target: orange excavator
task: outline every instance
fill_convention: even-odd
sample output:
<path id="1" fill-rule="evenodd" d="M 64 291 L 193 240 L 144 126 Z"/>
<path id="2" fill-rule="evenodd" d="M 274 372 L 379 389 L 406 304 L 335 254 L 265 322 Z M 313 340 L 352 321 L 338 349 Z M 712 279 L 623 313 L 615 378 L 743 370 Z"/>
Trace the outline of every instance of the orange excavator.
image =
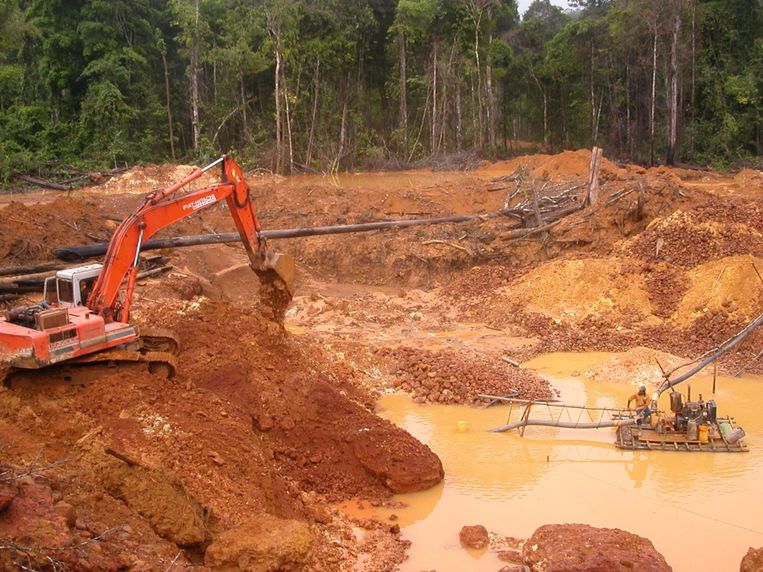
<path id="1" fill-rule="evenodd" d="M 100 361 L 145 362 L 154 373 L 169 377 L 174 375 L 177 341 L 169 331 L 139 331 L 138 326 L 129 323 L 132 298 L 137 275 L 141 245 L 157 232 L 171 224 L 225 200 L 249 258 L 251 267 L 260 279 L 261 289 L 276 318 L 281 318 L 293 292 L 295 265 L 291 256 L 269 251 L 260 234 L 261 227 L 242 170 L 231 157 L 224 156 L 203 168 L 197 168 L 181 181 L 165 189 L 150 192 L 132 214 L 123 220 L 112 236 L 103 264 L 91 264 L 59 271 L 45 282 L 44 301 L 39 304 L 15 308 L 0 317 L 0 363 L 13 368 L 36 369 L 62 362 L 77 363 Z M 223 182 L 181 194 L 177 193 L 217 165 L 221 165 Z"/>

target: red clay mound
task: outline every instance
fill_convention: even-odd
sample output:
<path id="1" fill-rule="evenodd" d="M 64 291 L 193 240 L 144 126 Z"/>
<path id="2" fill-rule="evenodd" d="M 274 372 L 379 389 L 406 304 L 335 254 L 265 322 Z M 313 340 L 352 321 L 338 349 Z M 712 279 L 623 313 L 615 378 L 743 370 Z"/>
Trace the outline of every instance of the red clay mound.
<path id="1" fill-rule="evenodd" d="M 288 335 L 278 326 L 249 311 L 223 304 L 207 302 L 187 305 L 167 316 L 164 322 L 178 333 L 183 341 L 180 378 L 215 395 L 225 404 L 230 416 L 250 425 L 253 440 L 265 447 L 266 454 L 271 455 L 279 472 L 300 482 L 304 487 L 337 499 L 353 496 L 379 496 L 428 488 L 441 480 L 444 473 L 438 457 L 407 433 L 373 414 L 369 397 L 353 383 L 349 369 L 339 367 L 313 346 Z"/>
<path id="2" fill-rule="evenodd" d="M 63 244 L 89 243 L 95 240 L 108 240 L 111 231 L 104 227 L 99 206 L 92 200 L 83 200 L 61 197 L 51 202 L 28 207 L 20 203 L 12 202 L 0 212 L 3 221 L 0 227 L 0 263 L 7 265 L 19 265 L 52 259 L 52 251 Z"/>

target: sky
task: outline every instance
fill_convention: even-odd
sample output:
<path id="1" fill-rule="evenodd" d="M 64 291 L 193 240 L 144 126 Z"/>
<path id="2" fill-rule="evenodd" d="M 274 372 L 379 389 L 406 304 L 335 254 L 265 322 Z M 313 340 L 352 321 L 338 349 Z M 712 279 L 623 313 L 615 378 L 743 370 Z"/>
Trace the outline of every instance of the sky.
<path id="1" fill-rule="evenodd" d="M 518 0 L 519 12 L 520 16 L 522 16 L 533 1 L 534 0 Z M 566 0 L 551 0 L 551 3 L 564 9 L 566 9 L 569 7 Z"/>

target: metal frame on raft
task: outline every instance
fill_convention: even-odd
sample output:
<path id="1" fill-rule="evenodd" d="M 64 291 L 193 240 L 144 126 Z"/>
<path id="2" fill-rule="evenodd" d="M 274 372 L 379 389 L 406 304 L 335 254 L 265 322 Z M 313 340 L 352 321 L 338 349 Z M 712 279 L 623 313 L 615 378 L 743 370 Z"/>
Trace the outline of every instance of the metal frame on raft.
<path id="1" fill-rule="evenodd" d="M 616 428 L 615 446 L 621 449 L 634 450 L 651 450 L 697 452 L 747 452 L 749 447 L 743 442 L 744 432 L 731 417 L 715 417 L 715 402 L 691 402 L 683 403 L 673 417 L 669 417 L 662 411 L 648 410 L 644 413 L 623 409 L 571 405 L 548 400 L 529 400 L 481 394 L 480 397 L 509 404 L 507 424 L 488 430 L 492 432 L 504 432 L 517 429 L 522 437 L 527 426 L 541 426 L 578 429 Z M 530 418 L 533 408 L 548 414 L 548 418 Z M 511 421 L 515 410 L 521 411 L 519 421 Z M 707 410 L 713 413 L 708 417 Z"/>

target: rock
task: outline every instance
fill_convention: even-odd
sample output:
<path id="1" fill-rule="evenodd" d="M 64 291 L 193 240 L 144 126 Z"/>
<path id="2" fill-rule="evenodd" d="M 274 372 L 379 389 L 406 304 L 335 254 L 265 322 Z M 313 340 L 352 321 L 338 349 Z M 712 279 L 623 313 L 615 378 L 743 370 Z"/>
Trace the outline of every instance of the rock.
<path id="1" fill-rule="evenodd" d="M 512 549 L 505 549 L 498 553 L 498 559 L 505 562 L 514 563 L 522 563 L 522 555 L 520 551 Z"/>
<path id="2" fill-rule="evenodd" d="M 617 529 L 597 528 L 581 524 L 560 524 L 558 525 L 545 525 L 537 529 L 523 546 L 523 561 L 533 569 L 542 569 L 548 572 L 615 572 L 620 571 L 637 572 L 673 572 L 662 555 L 657 552 L 651 541 L 631 533 Z"/>
<path id="3" fill-rule="evenodd" d="M 257 517 L 224 532 L 215 538 L 205 552 L 205 564 L 219 572 L 233 572 L 237 571 L 256 572 L 282 571 L 286 572 L 303 570 L 312 548 L 312 537 L 308 525 L 301 521 L 281 519 L 272 515 L 264 513 Z"/>
<path id="4" fill-rule="evenodd" d="M 201 506 L 188 492 L 177 478 L 166 472 L 137 466 L 119 466 L 104 474 L 104 484 L 111 495 L 122 500 L 149 522 L 158 535 L 180 546 L 194 546 L 207 540 L 207 533 L 204 512 Z"/>
<path id="5" fill-rule="evenodd" d="M 489 542 L 489 539 L 487 529 L 481 525 L 476 525 L 472 526 L 463 526 L 459 534 L 460 541 L 463 546 L 474 549 L 481 549 L 487 546 Z"/>
<path id="6" fill-rule="evenodd" d="M 53 509 L 56 513 L 64 518 L 66 523 L 69 528 L 74 528 L 77 520 L 77 512 L 75 508 L 70 504 L 63 501 L 59 501 L 54 505 Z"/>
<path id="7" fill-rule="evenodd" d="M 407 493 L 428 489 L 444 479 L 444 470 L 440 459 L 425 445 L 417 441 L 407 433 L 401 433 L 390 427 L 376 427 L 374 431 L 362 431 L 357 433 L 352 444 L 353 452 L 357 460 L 368 472 L 376 477 L 386 488 L 395 493 Z M 394 448 L 389 445 L 393 440 L 397 443 Z"/>
<path id="8" fill-rule="evenodd" d="M 751 547 L 740 563 L 740 572 L 763 572 L 763 548 L 755 549 Z"/>
<path id="9" fill-rule="evenodd" d="M 14 486 L 10 485 L 2 485 L 0 488 L 0 513 L 4 512 L 10 505 L 13 500 L 15 499 L 18 494 L 18 488 Z"/>

